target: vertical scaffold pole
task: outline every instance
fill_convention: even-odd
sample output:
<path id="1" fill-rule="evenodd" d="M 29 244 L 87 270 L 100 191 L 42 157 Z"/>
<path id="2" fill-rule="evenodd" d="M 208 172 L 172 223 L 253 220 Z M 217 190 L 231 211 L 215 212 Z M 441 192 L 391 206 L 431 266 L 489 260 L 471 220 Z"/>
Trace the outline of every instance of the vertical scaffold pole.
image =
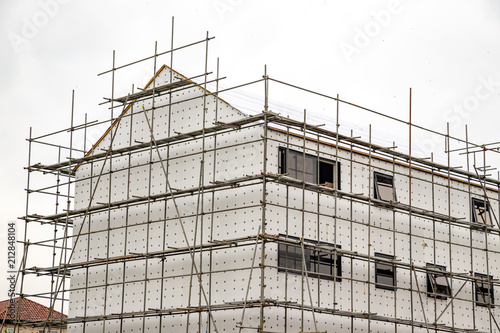
<path id="1" fill-rule="evenodd" d="M 267 189 L 267 149 L 268 127 L 268 117 L 267 113 L 268 109 L 268 85 L 267 66 L 265 66 L 264 71 L 265 94 L 264 117 L 264 122 L 262 142 L 263 148 L 262 173 L 262 182 L 261 223 L 261 234 L 265 236 L 266 230 L 266 211 Z M 258 329 L 259 333 L 263 332 L 265 320 L 264 314 L 265 290 L 265 258 L 266 250 L 265 252 L 266 243 L 265 238 L 262 236 L 261 249 L 261 261 L 260 266 L 261 266 L 260 289 L 260 321 Z"/>

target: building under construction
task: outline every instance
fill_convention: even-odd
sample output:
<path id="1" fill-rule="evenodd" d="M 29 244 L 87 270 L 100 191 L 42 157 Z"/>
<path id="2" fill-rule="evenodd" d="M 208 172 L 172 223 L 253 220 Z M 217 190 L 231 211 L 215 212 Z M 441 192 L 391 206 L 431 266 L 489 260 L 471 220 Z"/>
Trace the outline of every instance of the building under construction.
<path id="1" fill-rule="evenodd" d="M 444 164 L 412 154 L 412 131 L 427 131 L 411 121 L 411 101 L 406 120 L 392 118 L 333 96 L 325 95 L 263 75 L 259 80 L 219 90 L 220 76 L 209 71 L 206 53 L 203 73 L 189 77 L 175 70 L 175 51 L 199 45 L 207 48 L 211 37 L 207 38 L 124 65 L 115 64 L 104 74 L 112 77 L 112 90 L 104 104 L 111 113 L 110 120 L 73 124 L 66 129 L 36 137 L 30 134 L 26 213 L 20 222 L 26 227 L 22 265 L 18 278 L 20 297 L 46 302 L 55 311 L 68 313 L 68 319 L 49 315 L 47 320 L 25 323 L 47 331 L 67 328 L 69 332 L 490 332 L 500 332 L 495 296 L 500 274 L 499 180 L 490 175 L 492 168 L 487 164 L 486 155 L 499 153 L 493 145 L 481 145 L 449 133 L 441 134 L 448 163 Z M 366 138 L 339 131 L 341 114 L 345 109 L 373 114 L 407 128 L 407 149 L 378 144 L 369 131 Z M 270 108 L 269 85 L 274 85 L 322 99 L 332 116 L 329 124 L 311 123 L 306 113 L 298 120 Z M 115 90 L 115 73 L 146 61 L 153 63 L 155 75 L 143 89 L 120 95 Z M 252 115 L 231 105 L 230 93 L 256 85 L 262 86 L 262 104 L 254 107 Z M 105 124 L 107 129 L 91 147 L 76 147 L 75 142 L 86 142 L 89 131 Z M 454 158 L 461 158 L 462 168 L 452 164 Z M 55 153 L 37 155 L 37 148 Z M 47 263 L 40 265 L 41 255 Z"/>

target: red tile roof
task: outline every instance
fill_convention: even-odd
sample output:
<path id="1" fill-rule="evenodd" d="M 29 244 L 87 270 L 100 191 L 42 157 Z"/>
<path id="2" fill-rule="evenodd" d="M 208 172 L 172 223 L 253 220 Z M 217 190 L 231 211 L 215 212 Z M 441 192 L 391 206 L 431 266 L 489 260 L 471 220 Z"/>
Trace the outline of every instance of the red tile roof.
<path id="1" fill-rule="evenodd" d="M 21 303 L 20 315 L 19 320 L 21 321 L 35 321 L 48 319 L 50 308 L 26 298 L 22 298 Z M 19 298 L 15 298 L 11 300 L 13 301 L 14 312 L 8 311 L 9 304 L 10 300 L 0 301 L 0 323 L 4 318 L 8 321 L 16 320 L 17 318 Z M 52 313 L 52 318 L 54 319 L 67 318 L 67 316 L 58 312 L 54 310 Z M 6 315 L 7 310 L 7 317 Z"/>

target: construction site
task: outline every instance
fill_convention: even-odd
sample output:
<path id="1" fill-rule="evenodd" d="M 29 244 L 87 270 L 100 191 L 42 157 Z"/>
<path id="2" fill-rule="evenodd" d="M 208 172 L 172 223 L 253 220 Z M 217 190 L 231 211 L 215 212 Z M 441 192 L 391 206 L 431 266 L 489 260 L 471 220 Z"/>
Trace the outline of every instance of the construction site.
<path id="1" fill-rule="evenodd" d="M 71 107 L 71 123 L 60 131 L 35 136 L 30 133 L 26 185 L 26 210 L 19 222 L 25 231 L 21 266 L 17 278 L 20 307 L 24 298 L 45 304 L 52 310 L 45 320 L 19 321 L 20 326 L 35 327 L 42 332 L 316 332 L 500 332 L 495 296 L 500 276 L 500 179 L 488 161 L 499 153 L 498 143 L 486 144 L 474 142 L 466 134 L 440 133 L 412 122 L 411 89 L 405 119 L 395 118 L 377 110 L 274 78 L 264 70 L 255 81 L 220 89 L 219 64 L 208 64 L 209 36 L 176 48 L 171 48 L 127 64 L 115 63 L 101 75 L 110 78 L 111 88 L 101 106 L 109 111 L 108 119 L 75 123 L 75 106 Z M 406 133 L 406 141 L 383 144 L 373 135 L 371 125 L 361 135 L 340 121 L 345 113 L 379 118 Z M 272 90 L 286 90 L 289 96 L 310 96 L 326 108 L 328 123 L 317 123 L 312 115 L 316 107 L 306 108 L 301 116 L 286 114 L 272 101 Z M 420 157 L 411 150 L 416 131 L 439 136 L 445 163 L 435 160 L 433 152 Z M 176 53 L 197 47 L 206 50 L 199 55 L 205 71 L 187 77 L 176 65 Z M 119 72 L 144 63 L 152 64 L 154 75 L 145 87 L 135 88 L 132 81 L 117 80 Z M 253 103 L 250 111 L 238 108 L 231 100 L 247 87 L 257 87 L 261 104 Z M 87 145 L 89 133 L 102 126 L 106 128 L 92 145 Z M 129 92 L 123 93 L 117 86 L 129 85 Z"/>

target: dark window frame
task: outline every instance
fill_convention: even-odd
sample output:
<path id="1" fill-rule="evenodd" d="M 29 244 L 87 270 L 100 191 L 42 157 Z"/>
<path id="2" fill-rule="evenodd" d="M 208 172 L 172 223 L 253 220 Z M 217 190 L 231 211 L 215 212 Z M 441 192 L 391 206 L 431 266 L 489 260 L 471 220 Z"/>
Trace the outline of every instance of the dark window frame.
<path id="1" fill-rule="evenodd" d="M 473 197 L 471 200 L 471 204 L 472 222 L 479 223 L 491 226 L 493 226 L 493 224 L 491 216 L 491 211 L 489 203 L 483 199 Z M 487 219 L 489 219 L 489 223 L 480 220 L 478 214 L 477 216 L 478 211 L 481 207 L 485 213 L 486 211 L 487 215 Z M 484 220 L 483 218 L 480 219 Z"/>
<path id="2" fill-rule="evenodd" d="M 397 201 L 396 191 L 394 181 L 394 177 L 391 175 L 389 175 L 375 171 L 374 170 L 373 179 L 374 180 L 373 187 L 373 194 L 374 198 L 379 200 L 386 201 Z M 381 194 L 380 196 L 379 184 L 390 184 L 392 187 L 393 198 L 390 200 L 382 199 Z"/>
<path id="3" fill-rule="evenodd" d="M 306 161 L 309 159 L 314 159 L 316 163 L 314 163 L 313 177 L 316 178 L 312 183 L 317 184 L 321 184 L 322 176 L 321 170 L 326 166 L 331 165 L 333 168 L 332 179 L 332 183 L 335 183 L 337 190 L 341 190 L 341 163 L 338 161 L 332 160 L 314 155 L 305 153 Z M 288 169 L 290 157 L 291 153 L 292 154 L 300 155 L 303 161 L 304 153 L 296 150 L 281 146 L 279 148 L 279 159 L 278 168 L 280 174 L 290 174 L 290 170 Z M 302 175 L 298 178 L 290 175 L 292 177 L 301 180 L 304 178 Z M 306 180 L 308 174 L 306 172 Z"/>
<path id="4" fill-rule="evenodd" d="M 376 288 L 394 291 L 396 286 L 396 268 L 394 264 L 392 264 L 380 261 L 375 261 L 375 278 Z M 394 260 L 395 256 L 377 252 L 376 251 L 375 257 L 392 260 Z M 383 284 L 378 280 L 382 277 L 388 277 L 392 278 L 392 285 L 387 284 Z"/>
<path id="5" fill-rule="evenodd" d="M 340 249 L 341 245 L 306 239 L 304 239 L 304 256 L 308 277 L 319 278 L 329 280 L 334 280 L 334 274 L 336 277 L 336 281 L 342 281 L 342 255 L 323 251 L 315 249 L 307 248 L 307 244 L 316 245 Z M 294 245 L 283 244 L 279 243 L 278 246 L 278 271 L 301 275 L 302 273 L 302 248 L 300 244 Z M 300 238 L 292 236 L 287 236 L 280 234 L 280 237 L 284 237 L 295 240 L 300 241 Z M 298 259 L 300 256 L 300 265 L 298 264 Z M 294 263 L 291 265 L 287 264 Z"/>
<path id="6" fill-rule="evenodd" d="M 489 289 L 490 307 L 494 309 L 494 287 L 490 280 L 494 279 L 492 275 L 489 276 L 490 282 L 487 281 L 488 275 L 480 273 L 474 273 L 474 277 L 480 278 L 484 281 L 480 283 L 474 280 L 475 300 L 477 306 L 487 307 L 489 305 L 485 301 L 482 294 L 483 293 L 486 294 Z M 489 288 L 485 288 L 484 285 L 489 285 Z M 479 291 L 483 292 L 481 293 Z"/>
<path id="7" fill-rule="evenodd" d="M 427 292 L 429 297 L 433 297 L 438 299 L 442 299 L 446 300 L 447 298 L 452 296 L 451 293 L 451 289 L 448 277 L 445 273 L 441 274 L 433 272 L 427 271 L 426 277 L 427 283 Z M 446 272 L 446 266 L 439 265 L 431 263 L 427 263 L 426 266 Z M 439 284 L 437 279 L 444 277 L 446 282 L 446 286 L 440 283 Z"/>

